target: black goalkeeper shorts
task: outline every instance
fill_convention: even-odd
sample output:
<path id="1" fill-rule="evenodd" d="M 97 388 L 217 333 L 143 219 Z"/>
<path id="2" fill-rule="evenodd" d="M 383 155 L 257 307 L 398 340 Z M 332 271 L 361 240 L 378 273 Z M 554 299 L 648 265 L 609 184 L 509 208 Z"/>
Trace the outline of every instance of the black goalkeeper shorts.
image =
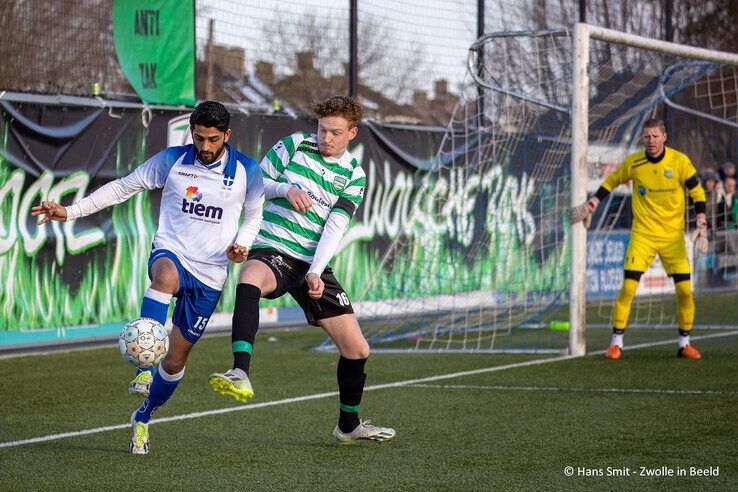
<path id="1" fill-rule="evenodd" d="M 275 275 L 277 286 L 275 290 L 263 297 L 270 299 L 276 299 L 288 293 L 294 298 L 304 312 L 307 322 L 312 325 L 319 326 L 318 320 L 354 313 L 350 300 L 345 292 L 333 274 L 331 268 L 326 268 L 321 277 L 325 285 L 323 296 L 319 299 L 313 299 L 308 294 L 308 287 L 305 278 L 310 266 L 309 264 L 272 249 L 264 249 L 260 248 L 249 251 L 248 260 L 258 260 L 268 265 Z"/>

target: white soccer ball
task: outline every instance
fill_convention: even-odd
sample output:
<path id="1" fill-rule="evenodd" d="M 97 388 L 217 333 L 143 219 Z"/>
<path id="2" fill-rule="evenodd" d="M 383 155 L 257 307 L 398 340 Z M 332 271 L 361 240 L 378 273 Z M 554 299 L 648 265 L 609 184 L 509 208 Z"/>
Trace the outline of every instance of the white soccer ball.
<path id="1" fill-rule="evenodd" d="M 145 368 L 160 362 L 168 352 L 169 346 L 169 340 L 167 332 L 159 322 L 150 318 L 143 317 L 132 320 L 125 325 L 120 335 L 118 344 L 122 357 L 128 362 L 137 367 Z"/>

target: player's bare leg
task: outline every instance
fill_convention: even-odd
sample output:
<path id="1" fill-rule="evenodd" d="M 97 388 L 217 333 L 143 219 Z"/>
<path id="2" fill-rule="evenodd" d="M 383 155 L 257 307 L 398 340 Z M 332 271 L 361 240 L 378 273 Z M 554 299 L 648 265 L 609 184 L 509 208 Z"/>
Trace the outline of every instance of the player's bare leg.
<path id="1" fill-rule="evenodd" d="M 274 291 L 277 285 L 273 271 L 264 263 L 258 260 L 249 260 L 244 263 L 239 276 L 239 283 L 237 287 L 232 326 L 232 350 L 234 357 L 233 368 L 221 373 L 214 373 L 209 376 L 209 384 L 213 390 L 223 395 L 230 396 L 239 401 L 247 401 L 255 395 L 249 377 L 250 363 L 255 337 L 258 330 L 259 320 L 259 301 L 261 297 Z"/>
<path id="2" fill-rule="evenodd" d="M 369 346 L 362 333 L 357 319 L 354 314 L 345 314 L 339 316 L 318 320 L 319 324 L 333 340 L 341 355 L 338 362 L 337 375 L 340 397 L 339 422 L 333 433 L 334 437 L 342 444 L 348 444 L 360 439 L 367 439 L 380 442 L 390 439 L 395 436 L 395 430 L 390 428 L 369 425 L 369 421 L 361 421 L 358 416 L 366 375 L 363 370 L 369 354 Z"/>
<path id="3" fill-rule="evenodd" d="M 170 349 L 165 358 L 161 363 L 153 379 L 149 394 L 141 405 L 131 416 L 132 432 L 129 451 L 134 454 L 147 454 L 149 449 L 149 439 L 148 424 L 153 412 L 165 403 L 171 397 L 184 374 L 186 363 L 190 352 L 194 345 L 183 337 L 179 328 L 174 326 L 170 338 Z"/>

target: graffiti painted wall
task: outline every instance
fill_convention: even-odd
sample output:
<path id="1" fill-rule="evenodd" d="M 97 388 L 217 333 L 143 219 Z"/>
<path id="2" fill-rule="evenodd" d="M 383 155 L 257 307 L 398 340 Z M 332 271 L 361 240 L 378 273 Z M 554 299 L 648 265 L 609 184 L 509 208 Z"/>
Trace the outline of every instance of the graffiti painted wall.
<path id="1" fill-rule="evenodd" d="M 54 222 L 38 226 L 29 209 L 44 199 L 69 204 L 111 180 L 126 174 L 149 157 L 169 145 L 180 145 L 186 136 L 187 113 L 156 111 L 147 127 L 142 124 L 140 110 L 132 111 L 10 103 L 2 100 L 2 117 L 0 121 L 0 275 L 2 279 L 0 332 L 34 330 L 117 323 L 137 316 L 142 294 L 148 286 L 146 264 L 157 219 L 160 192 L 141 192 L 126 202 L 89 217 L 67 223 Z M 356 296 L 409 213 L 409 206 L 423 171 L 417 163 L 431 161 L 439 146 L 444 132 L 363 126 L 349 149 L 363 165 L 368 178 L 365 199 L 343 240 L 343 247 L 333 264 L 349 295 Z M 278 139 L 294 131 L 313 131 L 316 121 L 282 116 L 251 116 L 233 114 L 231 144 L 258 160 Z M 235 277 L 230 276 L 218 311 L 229 311 L 233 303 Z M 292 301 L 287 297 L 277 301 L 283 305 Z"/>

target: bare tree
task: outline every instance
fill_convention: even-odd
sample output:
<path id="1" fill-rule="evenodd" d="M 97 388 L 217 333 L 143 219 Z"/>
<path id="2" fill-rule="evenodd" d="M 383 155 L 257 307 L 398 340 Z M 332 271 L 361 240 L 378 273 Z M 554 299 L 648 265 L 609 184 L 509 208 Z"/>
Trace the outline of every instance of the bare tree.
<path id="1" fill-rule="evenodd" d="M 273 60 L 277 74 L 284 76 L 295 73 L 299 70 L 297 53 L 308 52 L 313 54 L 315 68 L 325 76 L 347 76 L 346 69 L 348 63 L 349 43 L 348 20 L 337 18 L 319 17 L 311 13 L 300 16 L 299 25 L 281 20 L 273 20 L 264 27 L 270 32 Z M 422 75 L 426 60 L 422 46 L 417 45 L 408 52 L 399 52 L 393 44 L 393 34 L 390 28 L 382 23 L 375 17 L 364 15 L 360 20 L 358 29 L 359 75 L 360 83 L 372 88 L 395 100 L 409 99 L 413 91 L 423 86 Z"/>

